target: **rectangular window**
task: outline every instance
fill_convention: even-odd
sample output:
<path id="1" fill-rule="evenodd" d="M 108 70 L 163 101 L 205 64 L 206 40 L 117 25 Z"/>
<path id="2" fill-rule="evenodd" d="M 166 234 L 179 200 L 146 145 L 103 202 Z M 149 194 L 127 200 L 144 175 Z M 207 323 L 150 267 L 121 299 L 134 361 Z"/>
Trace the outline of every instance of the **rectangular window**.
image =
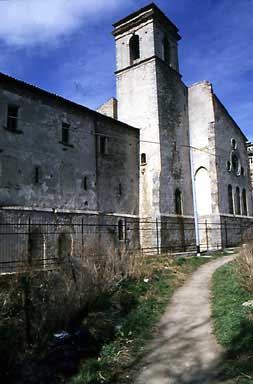
<path id="1" fill-rule="evenodd" d="M 38 184 L 40 180 L 40 170 L 39 166 L 35 166 L 34 175 L 34 180 L 35 184 Z"/>
<path id="2" fill-rule="evenodd" d="M 119 189 L 118 190 L 119 196 L 122 196 L 122 185 L 123 184 L 119 183 Z"/>
<path id="3" fill-rule="evenodd" d="M 18 127 L 18 112 L 19 108 L 16 106 L 12 105 L 8 105 L 7 120 L 7 129 L 12 132 L 13 132 L 17 131 Z"/>
<path id="4" fill-rule="evenodd" d="M 62 143 L 68 145 L 69 143 L 69 124 L 63 123 L 62 124 Z"/>
<path id="5" fill-rule="evenodd" d="M 83 180 L 83 187 L 86 192 L 88 188 L 88 180 L 86 175 Z"/>
<path id="6" fill-rule="evenodd" d="M 99 139 L 99 152 L 103 155 L 109 154 L 108 153 L 108 137 L 104 136 L 100 136 Z"/>

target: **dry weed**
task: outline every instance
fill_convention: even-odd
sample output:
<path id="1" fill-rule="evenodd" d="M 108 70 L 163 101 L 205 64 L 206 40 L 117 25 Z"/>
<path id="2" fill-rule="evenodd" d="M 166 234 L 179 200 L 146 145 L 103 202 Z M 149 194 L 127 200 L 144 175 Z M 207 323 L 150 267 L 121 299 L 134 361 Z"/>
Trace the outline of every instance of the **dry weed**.
<path id="1" fill-rule="evenodd" d="M 248 291 L 249 292 L 253 293 L 253 242 L 252 242 L 245 245 L 244 246 L 241 250 L 239 255 L 236 260 L 236 269 L 241 283 L 244 289 Z"/>

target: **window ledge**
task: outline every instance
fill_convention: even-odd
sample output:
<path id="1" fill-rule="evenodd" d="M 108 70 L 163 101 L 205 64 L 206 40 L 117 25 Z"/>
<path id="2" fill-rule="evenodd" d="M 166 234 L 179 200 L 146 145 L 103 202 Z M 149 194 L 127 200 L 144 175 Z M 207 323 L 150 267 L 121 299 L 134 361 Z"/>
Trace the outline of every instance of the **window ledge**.
<path id="1" fill-rule="evenodd" d="M 66 147 L 73 148 L 74 148 L 74 145 L 62 142 L 63 141 L 59 141 L 59 143 Z"/>
<path id="2" fill-rule="evenodd" d="M 12 130 L 5 126 L 3 127 L 4 129 L 5 130 L 11 133 L 16 134 L 23 134 L 23 131 L 21 130 L 15 129 L 17 130 Z"/>

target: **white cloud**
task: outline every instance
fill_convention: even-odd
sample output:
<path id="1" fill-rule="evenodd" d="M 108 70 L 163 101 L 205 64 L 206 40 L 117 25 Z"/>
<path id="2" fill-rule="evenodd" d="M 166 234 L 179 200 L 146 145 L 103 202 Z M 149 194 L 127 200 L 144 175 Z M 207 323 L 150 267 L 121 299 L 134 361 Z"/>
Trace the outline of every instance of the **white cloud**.
<path id="1" fill-rule="evenodd" d="M 91 15 L 93 21 L 95 17 L 108 13 L 121 6 L 124 0 L 31 0 L 2 0 L 0 3 L 0 39 L 8 45 L 21 46 L 28 46 L 40 44 L 55 44 L 60 39 L 76 30 L 79 26 L 89 24 Z"/>

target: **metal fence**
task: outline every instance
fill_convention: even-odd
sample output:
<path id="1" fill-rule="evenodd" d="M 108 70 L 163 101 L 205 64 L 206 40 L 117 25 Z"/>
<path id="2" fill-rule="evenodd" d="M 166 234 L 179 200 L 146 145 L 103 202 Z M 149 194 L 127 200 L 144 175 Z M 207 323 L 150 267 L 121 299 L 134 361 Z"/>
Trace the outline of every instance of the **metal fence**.
<path id="1" fill-rule="evenodd" d="M 82 219 L 75 223 L 53 222 L 37 222 L 28 218 L 23 221 L 7 223 L 0 223 L 0 273 L 7 273 L 19 271 L 27 264 L 36 268 L 54 268 L 72 257 L 81 258 L 106 258 L 110 254 L 116 254 L 124 252 L 154 254 L 196 251 L 195 231 L 194 222 L 190 220 L 170 220 L 172 219 L 148 221 L 131 220 L 123 218 L 108 222 L 88 222 Z M 243 223 L 228 222 L 216 223 L 205 221 L 199 223 L 199 229 L 202 251 L 237 246 L 245 242 L 253 241 L 253 226 L 247 222 Z"/>

